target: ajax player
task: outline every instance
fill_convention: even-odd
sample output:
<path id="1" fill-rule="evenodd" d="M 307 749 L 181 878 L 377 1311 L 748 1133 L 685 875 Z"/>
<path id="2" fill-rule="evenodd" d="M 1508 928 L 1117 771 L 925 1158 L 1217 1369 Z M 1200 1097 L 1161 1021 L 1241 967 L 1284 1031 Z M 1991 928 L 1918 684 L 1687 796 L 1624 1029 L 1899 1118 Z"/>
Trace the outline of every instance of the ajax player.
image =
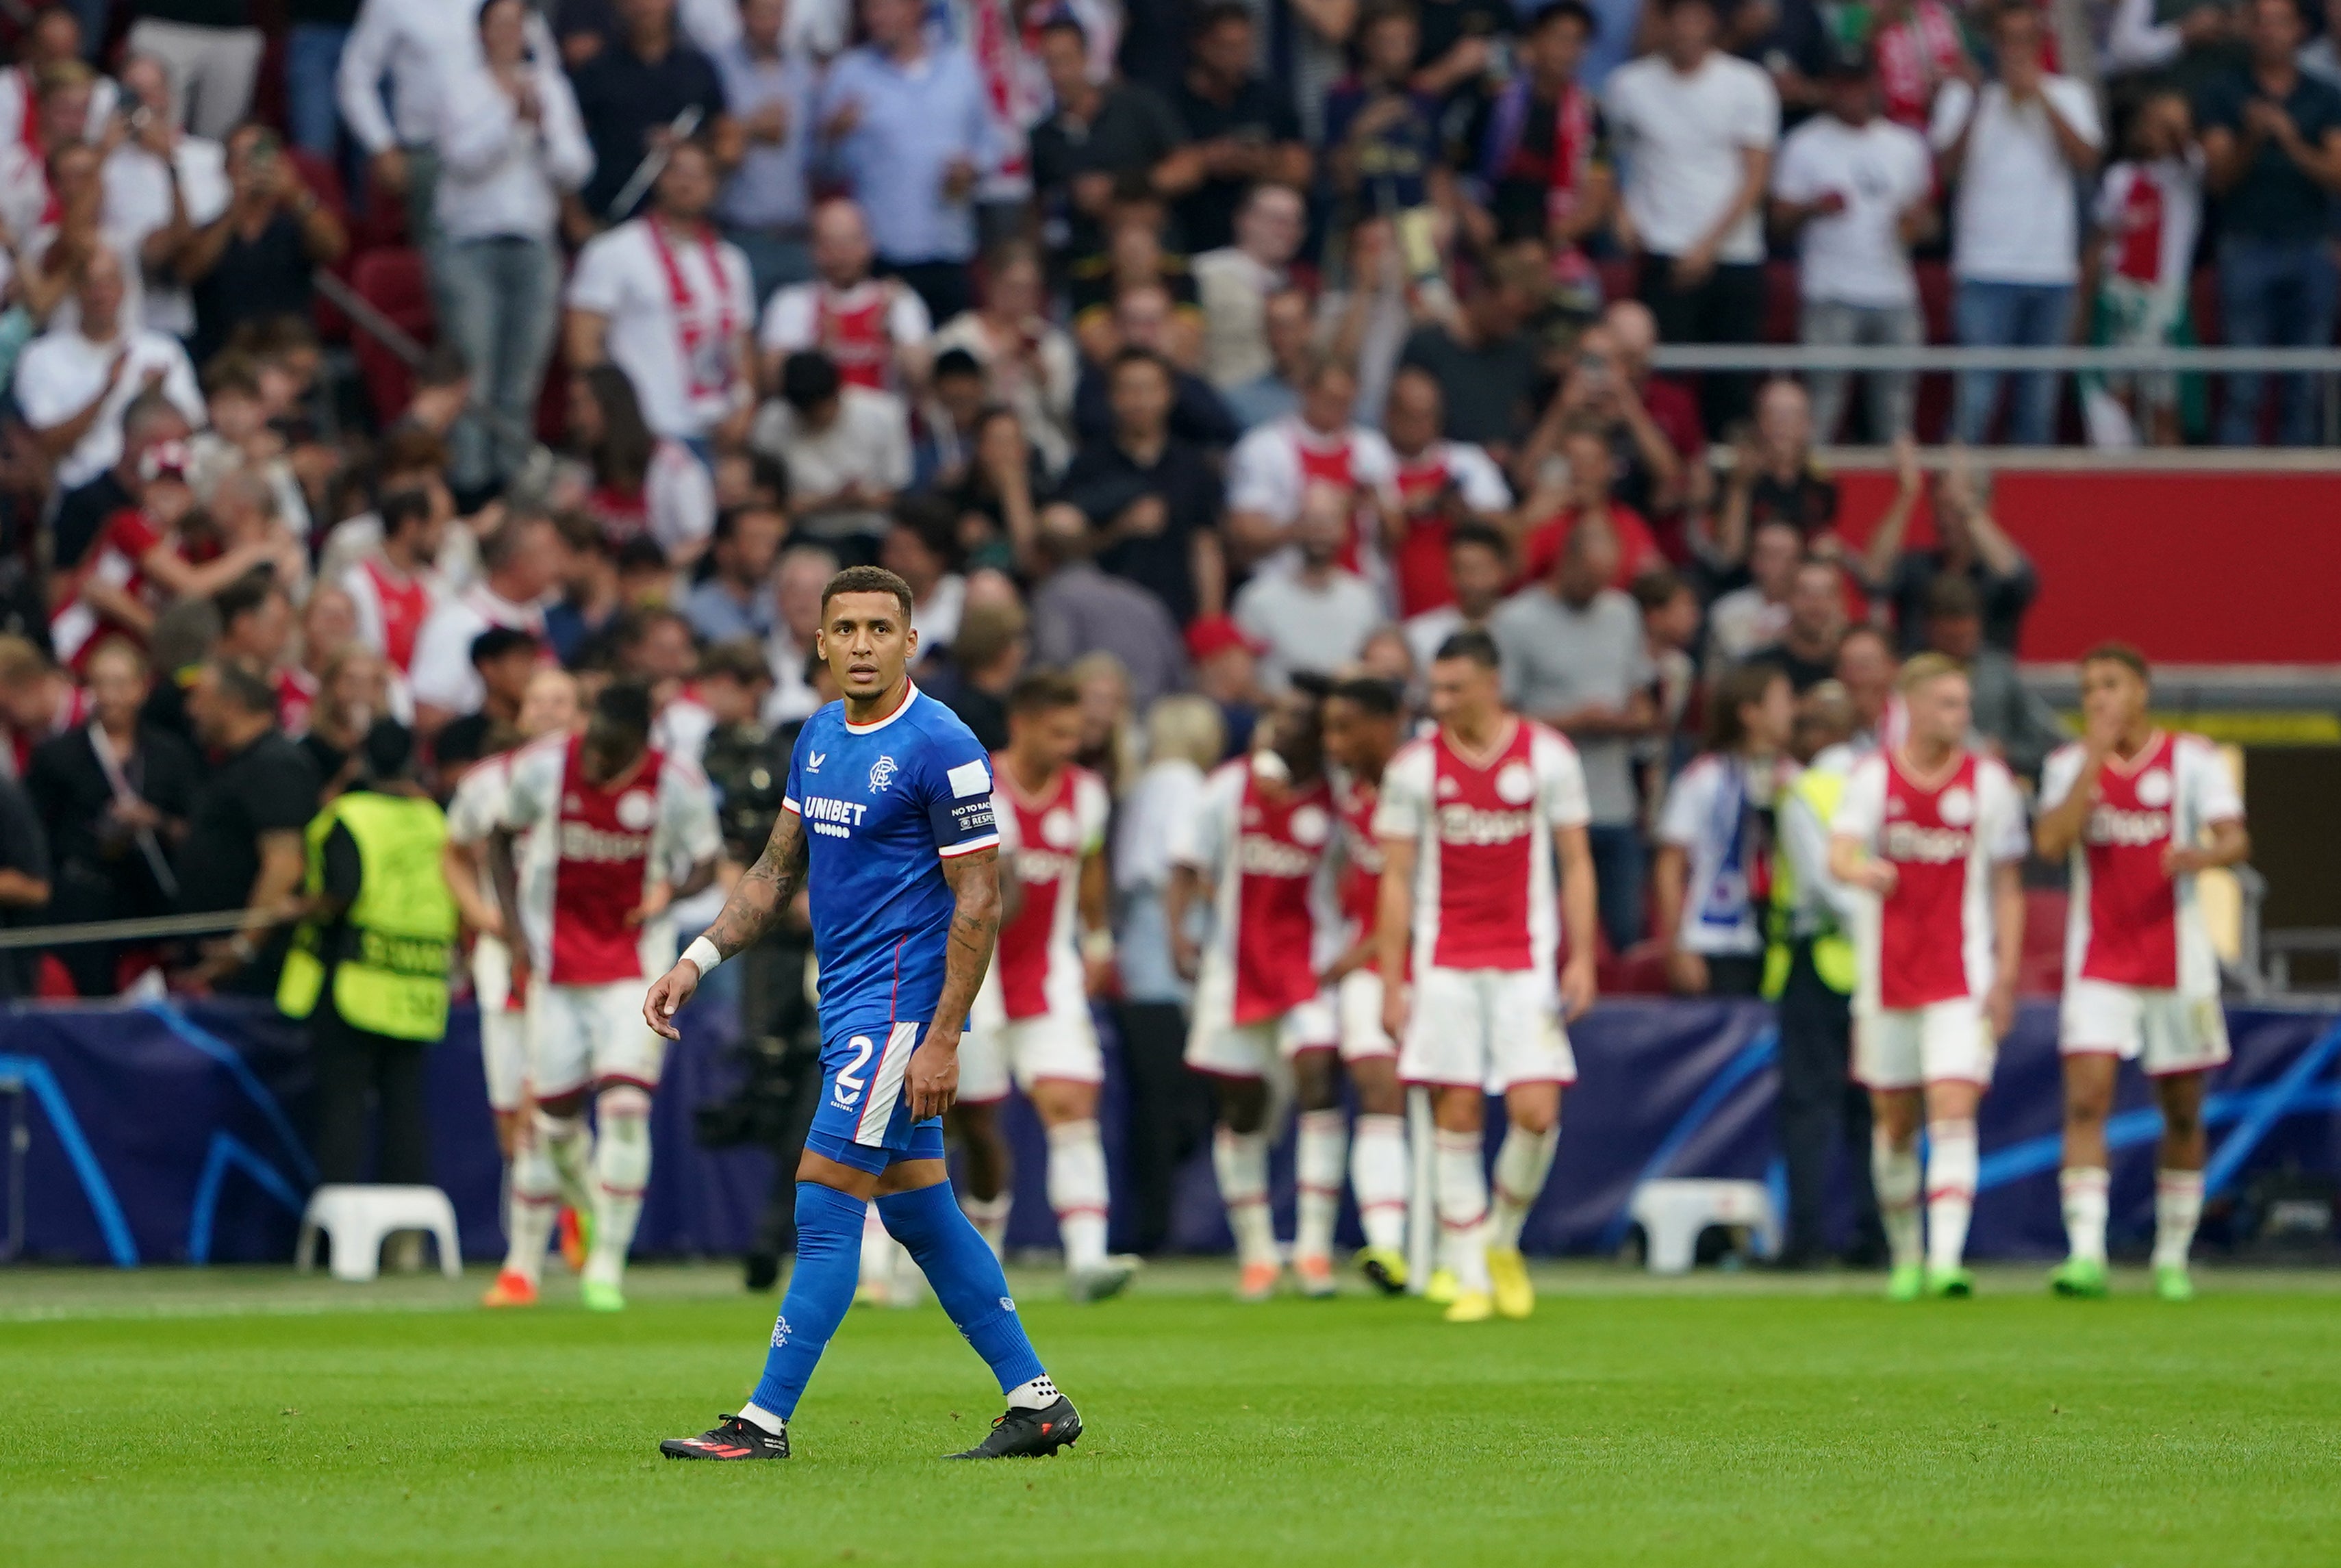
<path id="1" fill-rule="evenodd" d="M 969 1215 L 998 1252 L 1009 1213 L 1008 1155 L 992 1114 L 1014 1080 L 1040 1116 L 1047 1139 L 1047 1189 L 1063 1244 L 1069 1296 L 1081 1303 L 1118 1294 L 1132 1276 L 1137 1260 L 1107 1255 L 1108 1174 L 1096 1109 L 1105 1074 L 1088 996 L 1110 974 L 1112 957 L 1104 844 L 1111 800 L 1101 778 L 1071 764 L 1081 744 L 1080 696 L 1072 681 L 1056 673 L 1035 673 L 1021 679 L 1009 699 L 1010 747 L 994 757 L 993 820 L 1021 902 L 1000 929 L 996 959 L 975 1002 L 974 1026 L 962 1042 L 957 1117 L 971 1154 L 982 1148 L 991 1191 L 981 1193 L 971 1175 Z"/>
<path id="2" fill-rule="evenodd" d="M 1863 894 L 1855 924 L 1854 1077 L 1870 1091 L 1874 1108 L 1873 1180 L 1893 1260 L 1888 1295 L 1895 1300 L 1970 1295 L 1973 1279 L 1962 1262 L 1977 1175 L 1977 1110 L 2012 1017 L 2024 913 L 2019 865 L 2027 849 L 2024 804 L 2005 765 L 1966 748 L 1971 716 L 1968 678 L 1956 661 L 1931 653 L 1911 659 L 1898 678 L 1908 725 L 1903 744 L 1866 755 L 1853 768 L 1831 826 L 1830 874 Z M 1918 1140 L 1923 1113 L 1927 1137 L 1924 1263 L 1920 1250 L 1921 1165 Z"/>
<path id="3" fill-rule="evenodd" d="M 648 1117 L 662 1064 L 663 1043 L 642 1024 L 644 931 L 678 897 L 688 897 L 712 883 L 722 845 L 711 789 L 695 766 L 650 748 L 651 699 L 644 686 L 617 683 L 598 694 L 583 734 L 555 731 L 514 756 L 499 820 L 486 843 L 504 930 L 520 932 L 528 952 L 527 1082 L 536 1107 L 535 1124 L 514 1161 L 510 1250 L 491 1297 L 493 1305 L 532 1303 L 560 1193 L 590 1191 L 590 1233 L 580 1298 L 590 1311 L 623 1310 L 623 1267 L 643 1208 L 652 1157 Z M 584 1110 L 593 1104 L 599 1136 L 588 1138 Z M 677 864 L 690 867 L 680 883 L 668 880 Z"/>
<path id="4" fill-rule="evenodd" d="M 1268 748 L 1215 769 L 1197 806 L 1190 841 L 1172 846 L 1173 874 L 1166 906 L 1177 966 L 1196 982 L 1186 1064 L 1213 1080 L 1220 1112 L 1213 1144 L 1214 1172 L 1239 1252 L 1239 1299 L 1255 1303 L 1271 1295 L 1281 1270 L 1268 1198 L 1269 1077 L 1280 1060 L 1333 1050 L 1336 1035 L 1330 1011 L 1320 1000 L 1319 937 L 1331 927 L 1331 845 L 1336 825 L 1330 786 L 1323 774 L 1318 684 L 1298 679 L 1262 720 Z M 1305 1228 L 1296 1241 L 1294 1262 L 1303 1293 L 1319 1297 L 1334 1293 L 1331 1205 L 1302 1208 Z M 1335 1143 L 1329 1168 L 1321 1144 L 1300 1155 L 1301 1181 L 1338 1189 L 1340 1154 Z M 1200 954 L 1188 929 L 1187 913 L 1199 892 L 1211 900 L 1210 947 Z"/>
<path id="5" fill-rule="evenodd" d="M 1441 644 L 1429 672 L 1435 734 L 1404 746 L 1383 770 L 1374 829 L 1385 854 L 1377 929 L 1386 1032 L 1401 1042 L 1398 1074 L 1430 1090 L 1435 1134 L 1434 1188 L 1443 1242 L 1432 1299 L 1447 1298 L 1449 1323 L 1529 1316 L 1535 1302 L 1518 1240 L 1556 1156 L 1562 1092 L 1577 1074 L 1565 1028 L 1595 997 L 1596 890 L 1587 830 L 1589 810 L 1582 768 L 1573 746 L 1558 734 L 1508 712 L 1501 702 L 1497 646 L 1483 632 L 1461 632 Z M 1492 1206 L 1483 1152 L 1485 1094 L 1504 1095 L 1509 1126 L 1495 1165 Z M 1557 906 L 1567 928 L 1569 954 L 1556 990 Z"/>
<path id="6" fill-rule="evenodd" d="M 1349 1175 L 1366 1243 L 1356 1262 L 1367 1277 L 1389 1294 L 1406 1289 L 1405 1235 L 1408 1177 L 1404 1092 L 1398 1076 L 1398 1047 L 1384 1025 L 1384 987 L 1376 963 L 1380 887 L 1385 856 L 1373 827 L 1382 774 L 1400 739 L 1403 714 L 1399 688 L 1385 680 L 1353 676 L 1333 685 L 1323 706 L 1323 744 L 1334 768 L 1342 862 L 1340 894 L 1347 948 L 1321 978 L 1335 996 L 1340 1067 L 1348 1074 L 1358 1103 L 1355 1130 L 1349 1152 Z M 1332 1054 L 1316 1050 L 1296 1057 L 1301 1237 L 1330 1236 L 1340 1203 L 1344 1126 Z"/>
<path id="7" fill-rule="evenodd" d="M 2121 1059 L 2137 1058 L 2152 1080 L 2164 1118 L 2156 1190 L 2155 1284 L 2164 1300 L 2186 1301 L 2194 1295 L 2187 1261 L 2202 1203 L 2206 1149 L 2202 1111 L 2207 1073 L 2229 1058 L 2216 962 L 2197 895 L 2197 873 L 2242 862 L 2250 853 L 2241 801 L 2227 768 L 2206 739 L 2158 730 L 2148 718 L 2149 676 L 2146 659 L 2131 647 L 2109 643 L 2084 655 L 2080 667 L 2085 737 L 2050 755 L 2044 772 L 2035 843 L 2044 858 L 2070 857 L 2072 881 L 2060 1036 L 2066 1093 L 2061 1198 L 2072 1255 L 2050 1277 L 2057 1293 L 2087 1297 L 2105 1294 L 2108 1171 L 2105 1128 Z"/>
<path id="8" fill-rule="evenodd" d="M 512 953 L 485 858 L 485 842 L 498 824 L 508 793 L 516 748 L 483 757 L 463 774 L 447 808 L 448 834 L 443 860 L 445 879 L 467 925 L 475 933 L 470 964 L 479 1012 L 483 1071 L 498 1144 L 509 1165 L 523 1144 L 532 1141 L 532 1114 L 527 1104 L 525 965 L 519 984 L 513 983 Z M 575 678 L 564 671 L 548 669 L 533 675 L 523 698 L 518 726 L 523 743 L 576 728 L 581 712 Z M 490 1306 L 527 1305 L 536 1299 L 533 1277 L 520 1276 L 509 1285 L 501 1276 L 483 1299 Z M 589 1191 L 582 1184 L 561 1194 L 578 1221 L 592 1212 Z M 572 1262 L 582 1267 L 583 1250 L 580 1242 Z M 573 1243 L 564 1228 L 564 1251 Z"/>
<path id="9" fill-rule="evenodd" d="M 1001 912 L 991 767 L 983 749 L 958 716 L 911 684 L 912 592 L 895 574 L 865 565 L 838 573 L 824 588 L 814 646 L 845 695 L 805 722 L 792 756 L 782 810 L 766 850 L 737 884 L 715 923 L 651 989 L 643 1014 L 653 1028 L 674 1038 L 673 1016 L 711 968 L 761 939 L 802 885 L 807 890 L 818 967 L 823 1085 L 797 1174 L 796 1262 L 752 1400 L 702 1435 L 661 1443 L 667 1458 L 723 1461 L 788 1458 L 787 1421 L 854 1297 L 866 1207 L 874 1197 L 888 1232 L 909 1250 L 962 1334 L 993 1371 L 1009 1405 L 981 1443 L 956 1457 L 977 1459 L 1051 1454 L 1081 1435 L 1081 1418 L 1049 1379 L 1019 1319 L 998 1259 L 953 1200 L 940 1121 L 958 1095 L 960 1036 L 992 954 Z"/>

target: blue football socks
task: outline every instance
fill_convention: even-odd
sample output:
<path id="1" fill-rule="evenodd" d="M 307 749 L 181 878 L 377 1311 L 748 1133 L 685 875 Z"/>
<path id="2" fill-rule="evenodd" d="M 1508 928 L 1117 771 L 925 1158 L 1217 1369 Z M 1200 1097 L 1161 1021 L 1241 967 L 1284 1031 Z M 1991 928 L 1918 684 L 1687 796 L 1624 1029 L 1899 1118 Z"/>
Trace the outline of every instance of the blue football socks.
<path id="1" fill-rule="evenodd" d="M 851 1306 L 856 1290 L 866 1205 L 862 1200 L 815 1183 L 799 1182 L 796 1190 L 795 1217 L 798 1232 L 795 1263 L 772 1337 L 764 1371 L 752 1399 L 756 1409 L 784 1420 L 792 1416 L 812 1373 Z"/>
<path id="2" fill-rule="evenodd" d="M 950 1183 L 944 1181 L 915 1191 L 879 1197 L 876 1203 L 888 1232 L 911 1253 L 955 1324 L 992 1371 L 1004 1395 L 1043 1375 L 1045 1371 L 1019 1319 L 1001 1265 L 987 1243 L 961 1212 Z M 850 1299 L 852 1283 L 849 1277 L 844 1293 Z M 795 1300 L 796 1286 L 792 1283 L 790 1301 Z"/>

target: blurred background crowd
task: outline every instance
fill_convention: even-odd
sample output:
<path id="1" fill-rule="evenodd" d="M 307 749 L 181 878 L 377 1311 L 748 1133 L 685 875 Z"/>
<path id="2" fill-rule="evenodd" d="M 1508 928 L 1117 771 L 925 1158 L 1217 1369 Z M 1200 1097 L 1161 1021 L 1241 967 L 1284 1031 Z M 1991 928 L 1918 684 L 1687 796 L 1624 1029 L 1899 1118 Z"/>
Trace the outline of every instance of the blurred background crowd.
<path id="1" fill-rule="evenodd" d="M 1899 656 L 1929 647 L 1973 669 L 1980 731 L 2027 774 L 2059 736 L 2013 663 L 2035 573 L 1962 458 L 1925 474 L 1913 442 L 2312 442 L 2320 414 L 2308 377 L 1656 374 L 1662 344 L 2329 345 L 2341 91 L 2328 19 L 2284 0 L 1952 5 L 1941 0 L 79 0 L 5 18 L 16 63 L 0 75 L 0 910 L 15 924 L 279 906 L 301 875 L 301 829 L 364 763 L 360 739 L 384 716 L 411 727 L 432 789 L 517 738 L 524 693 L 543 664 L 652 687 L 660 746 L 706 761 L 740 859 L 758 848 L 794 726 L 828 694 L 811 648 L 822 584 L 840 564 L 881 562 L 917 594 L 918 680 L 997 746 L 1020 674 L 1062 667 L 1081 691 L 1085 754 L 1120 803 L 1115 847 L 1127 1004 L 1178 1004 L 1158 918 L 1166 824 L 1297 672 L 1369 671 L 1413 690 L 1430 650 L 1458 628 L 1494 634 L 1515 704 L 1571 736 L 1586 758 L 1615 983 L 1700 989 L 1711 977 L 1675 952 L 1683 855 L 1667 856 L 1665 793 L 1717 708 L 1722 744 L 1780 747 L 1707 688 L 1760 661 L 1845 733 L 1876 726 Z M 0 981 L 15 993 L 92 996 L 154 985 L 268 992 L 274 944 L 241 937 L 15 954 Z M 1896 449 L 1891 501 L 1855 516 L 1815 451 L 1845 441 Z"/>

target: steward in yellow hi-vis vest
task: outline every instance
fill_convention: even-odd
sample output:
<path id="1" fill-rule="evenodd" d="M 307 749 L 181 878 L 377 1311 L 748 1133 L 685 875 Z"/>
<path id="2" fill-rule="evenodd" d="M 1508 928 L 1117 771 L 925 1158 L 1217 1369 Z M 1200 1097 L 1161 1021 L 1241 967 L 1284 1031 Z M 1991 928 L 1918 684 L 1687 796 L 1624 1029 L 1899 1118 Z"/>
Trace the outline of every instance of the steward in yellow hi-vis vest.
<path id="1" fill-rule="evenodd" d="M 1866 1091 L 1851 1080 L 1851 997 L 1855 970 L 1847 924 L 1851 900 L 1828 872 L 1828 830 L 1855 755 L 1848 743 L 1857 723 L 1842 685 L 1825 681 L 1799 701 L 1791 754 L 1811 760 L 1775 805 L 1778 840 L 1768 924 L 1762 994 L 1777 1005 L 1779 1050 L 1778 1132 L 1789 1193 L 1783 1263 L 1811 1267 L 1838 1250 L 1857 1263 L 1882 1262 L 1885 1246 L 1870 1177 L 1870 1110 Z M 1831 1174 L 1841 1140 L 1844 1167 L 1852 1191 L 1854 1229 L 1838 1246 L 1828 1234 Z"/>
<path id="2" fill-rule="evenodd" d="M 379 1103 L 382 1117 L 376 1179 L 387 1183 L 428 1183 L 428 1139 L 423 1096 L 424 1054 L 445 1033 L 457 912 L 441 870 L 446 827 L 441 809 L 408 776 L 413 741 L 403 727 L 384 719 L 361 743 L 363 783 L 332 800 L 306 829 L 307 864 L 304 885 L 309 916 L 297 931 L 278 985 L 277 1006 L 289 1017 L 308 1019 L 318 1083 L 317 1163 L 324 1183 L 364 1180 L 369 1103 Z"/>

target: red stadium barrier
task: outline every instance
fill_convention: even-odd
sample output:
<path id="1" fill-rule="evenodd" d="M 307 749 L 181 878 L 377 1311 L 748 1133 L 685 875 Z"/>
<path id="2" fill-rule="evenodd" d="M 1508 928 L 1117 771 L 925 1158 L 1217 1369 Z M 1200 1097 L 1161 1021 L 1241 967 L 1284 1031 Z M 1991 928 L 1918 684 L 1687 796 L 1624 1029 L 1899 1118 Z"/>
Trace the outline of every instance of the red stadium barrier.
<path id="1" fill-rule="evenodd" d="M 2335 627 L 2333 589 L 2341 580 L 2341 473 L 2027 472 L 2017 465 L 1997 471 L 1992 514 L 2032 559 L 2040 579 L 2040 594 L 2025 621 L 2021 655 L 2028 661 L 2067 661 L 2099 641 L 2117 636 L 2137 643 L 2160 663 L 2218 664 L 2341 664 L 2341 632 Z M 1849 541 L 1865 541 L 1891 495 L 1893 478 L 1872 470 L 1841 474 L 1840 523 Z M 1911 534 L 1914 543 L 1932 540 L 1931 519 L 1924 504 Z M 1979 454 L 1985 464 L 2022 461 L 2018 453 Z"/>

